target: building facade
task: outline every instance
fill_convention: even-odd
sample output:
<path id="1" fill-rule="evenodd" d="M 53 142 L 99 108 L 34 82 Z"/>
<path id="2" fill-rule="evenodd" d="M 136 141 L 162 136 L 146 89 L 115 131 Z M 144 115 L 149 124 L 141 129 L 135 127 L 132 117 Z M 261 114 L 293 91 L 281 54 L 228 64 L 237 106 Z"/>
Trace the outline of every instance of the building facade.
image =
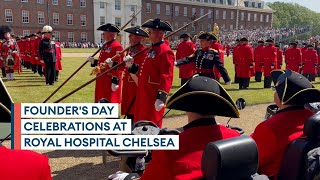
<path id="1" fill-rule="evenodd" d="M 201 31 L 213 31 L 214 23 L 217 23 L 221 31 L 228 31 L 236 29 L 244 29 L 265 28 L 272 27 L 272 18 L 273 10 L 268 7 L 263 1 L 257 0 L 173 0 L 142 0 L 143 7 L 142 12 L 142 22 L 152 18 L 160 18 L 163 20 L 170 22 L 174 29 L 177 29 L 192 21 L 192 19 L 200 17 L 209 12 L 208 16 L 203 18 L 193 25 L 191 25 L 184 29 L 183 32 L 188 32 L 192 35 L 198 34 Z M 179 36 L 173 36 L 172 39 L 177 40 Z"/>
<path id="2" fill-rule="evenodd" d="M 103 41 L 102 36 L 102 32 L 95 30 L 100 26 L 107 23 L 111 23 L 115 24 L 120 28 L 126 24 L 131 18 L 133 14 L 138 13 L 134 21 L 133 21 L 125 27 L 129 27 L 137 25 L 141 25 L 141 13 L 142 15 L 141 8 L 141 0 L 93 0 L 94 16 L 94 27 L 95 43 L 102 43 Z M 122 31 L 117 38 L 121 43 L 124 47 L 128 47 L 129 43 L 128 34 Z"/>
<path id="3" fill-rule="evenodd" d="M 3 12 L 0 17 L 0 24 L 3 25 L 5 24 L 11 26 L 15 35 L 21 35 L 25 36 L 43 29 L 42 26 L 48 25 L 52 26 L 57 40 L 63 42 L 93 42 L 94 40 L 93 8 L 93 4 L 92 0 L 1 0 L 0 12 Z"/>

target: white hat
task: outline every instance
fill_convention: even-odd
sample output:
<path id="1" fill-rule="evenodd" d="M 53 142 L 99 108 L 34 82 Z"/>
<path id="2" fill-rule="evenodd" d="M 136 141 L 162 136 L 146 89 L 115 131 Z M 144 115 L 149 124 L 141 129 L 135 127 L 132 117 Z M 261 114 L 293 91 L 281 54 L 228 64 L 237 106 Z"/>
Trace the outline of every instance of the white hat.
<path id="1" fill-rule="evenodd" d="M 42 33 L 49 33 L 53 31 L 53 28 L 51 26 L 47 25 L 43 27 Z"/>

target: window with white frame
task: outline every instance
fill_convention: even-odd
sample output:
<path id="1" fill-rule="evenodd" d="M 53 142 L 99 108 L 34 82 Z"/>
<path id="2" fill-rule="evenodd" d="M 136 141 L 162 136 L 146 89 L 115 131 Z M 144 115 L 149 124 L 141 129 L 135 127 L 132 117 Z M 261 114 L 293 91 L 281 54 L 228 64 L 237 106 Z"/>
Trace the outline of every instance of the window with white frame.
<path id="1" fill-rule="evenodd" d="M 115 25 L 119 27 L 121 27 L 121 18 L 117 17 L 115 17 Z"/>
<path id="2" fill-rule="evenodd" d="M 131 11 L 135 12 L 135 5 L 131 5 L 130 8 Z"/>
<path id="3" fill-rule="evenodd" d="M 244 12 L 241 12 L 241 21 L 244 21 L 244 16 L 245 18 Z"/>
<path id="4" fill-rule="evenodd" d="M 212 18 L 212 12 L 213 11 L 209 10 L 208 11 L 209 15 L 208 13 L 208 18 Z"/>
<path id="5" fill-rule="evenodd" d="M 44 12 L 39 11 L 38 14 L 38 24 L 44 24 L 45 23 Z"/>
<path id="6" fill-rule="evenodd" d="M 196 8 L 192 8 L 192 16 L 196 14 Z"/>
<path id="7" fill-rule="evenodd" d="M 225 21 L 226 17 L 226 11 L 223 11 L 223 18 Z"/>
<path id="8" fill-rule="evenodd" d="M 105 16 L 100 16 L 100 25 L 104 25 L 105 23 Z"/>
<path id="9" fill-rule="evenodd" d="M 203 24 L 201 22 L 199 26 L 199 31 L 203 31 Z"/>
<path id="10" fill-rule="evenodd" d="M 175 21 L 174 24 L 174 28 L 177 29 L 178 29 L 179 25 L 179 22 Z"/>
<path id="11" fill-rule="evenodd" d="M 234 19 L 234 11 L 231 11 L 230 14 L 230 19 Z"/>
<path id="12" fill-rule="evenodd" d="M 68 42 L 74 42 L 74 33 L 72 32 L 68 32 Z"/>
<path id="13" fill-rule="evenodd" d="M 29 23 L 29 11 L 23 10 L 22 13 L 22 23 Z"/>
<path id="14" fill-rule="evenodd" d="M 266 21 L 264 21 L 268 23 L 269 21 L 269 15 L 266 15 Z"/>
<path id="15" fill-rule="evenodd" d="M 80 7 L 86 7 L 86 0 L 80 0 Z"/>
<path id="16" fill-rule="evenodd" d="M 67 24 L 69 25 L 73 25 L 73 14 L 67 14 Z"/>
<path id="17" fill-rule="evenodd" d="M 115 0 L 115 10 L 121 10 L 121 1 L 119 0 Z"/>
<path id="18" fill-rule="evenodd" d="M 184 31 L 188 31 L 187 30 L 188 27 L 185 27 L 184 30 Z M 187 25 L 187 22 L 184 22 L 184 26 Z"/>
<path id="19" fill-rule="evenodd" d="M 179 6 L 175 6 L 175 16 L 179 16 Z"/>
<path id="20" fill-rule="evenodd" d="M 219 19 L 219 10 L 216 10 L 215 17 L 216 15 L 216 19 Z"/>
<path id="21" fill-rule="evenodd" d="M 204 9 L 200 9 L 200 16 L 203 16 L 204 14 Z"/>
<path id="22" fill-rule="evenodd" d="M 82 15 L 80 16 L 81 26 L 86 26 L 86 15 Z"/>
<path id="23" fill-rule="evenodd" d="M 103 9 L 105 8 L 105 2 L 100 2 L 100 8 Z"/>
<path id="24" fill-rule="evenodd" d="M 146 13 L 151 13 L 151 3 L 146 3 Z"/>
<path id="25" fill-rule="evenodd" d="M 53 13 L 53 24 L 58 25 L 59 25 L 59 13 Z"/>
<path id="26" fill-rule="evenodd" d="M 53 34 L 55 37 L 55 41 L 60 42 L 60 32 L 58 31 L 54 31 Z"/>
<path id="27" fill-rule="evenodd" d="M 166 15 L 170 15 L 171 13 L 170 9 L 170 5 L 166 5 Z"/>
<path id="28" fill-rule="evenodd" d="M 23 30 L 23 36 L 27 36 L 30 35 L 30 30 Z"/>
<path id="29" fill-rule="evenodd" d="M 37 3 L 40 4 L 44 4 L 44 0 L 37 0 Z"/>
<path id="30" fill-rule="evenodd" d="M 251 19 L 251 13 L 248 13 L 248 18 L 247 18 L 249 22 Z"/>
<path id="31" fill-rule="evenodd" d="M 233 24 L 230 25 L 230 30 L 233 30 Z"/>
<path id="32" fill-rule="evenodd" d="M 81 42 L 87 42 L 87 33 L 86 32 L 82 32 L 81 35 Z"/>
<path id="33" fill-rule="evenodd" d="M 184 16 L 187 16 L 188 12 L 187 14 L 187 7 L 184 7 Z"/>
<path id="34" fill-rule="evenodd" d="M 52 4 L 54 5 L 58 5 L 58 0 L 52 0 Z"/>
<path id="35" fill-rule="evenodd" d="M 257 14 L 254 14 L 254 22 L 258 21 L 257 20 Z"/>
<path id="36" fill-rule="evenodd" d="M 21 0 L 21 2 L 28 2 L 28 0 Z"/>
<path id="37" fill-rule="evenodd" d="M 160 14 L 160 4 L 156 4 L 156 14 Z"/>
<path id="38" fill-rule="evenodd" d="M 192 23 L 192 32 L 195 32 L 196 29 L 195 28 L 194 23 Z"/>
<path id="39" fill-rule="evenodd" d="M 12 9 L 5 9 L 5 16 L 6 22 L 13 22 L 13 16 Z"/>
<path id="40" fill-rule="evenodd" d="M 72 6 L 73 3 L 72 0 L 66 0 L 67 7 L 68 6 Z"/>
<path id="41" fill-rule="evenodd" d="M 263 14 L 261 14 L 260 17 L 260 22 L 263 22 Z"/>
<path id="42" fill-rule="evenodd" d="M 213 25 L 209 24 L 207 26 L 207 30 L 208 32 L 212 31 L 212 28 L 211 30 L 212 26 Z"/>

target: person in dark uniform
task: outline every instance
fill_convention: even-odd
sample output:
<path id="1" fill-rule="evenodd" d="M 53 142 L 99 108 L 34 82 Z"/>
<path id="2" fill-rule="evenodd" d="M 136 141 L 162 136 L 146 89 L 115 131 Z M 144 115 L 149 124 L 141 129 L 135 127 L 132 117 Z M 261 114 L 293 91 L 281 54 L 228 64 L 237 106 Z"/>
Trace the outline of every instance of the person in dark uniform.
<path id="1" fill-rule="evenodd" d="M 39 47 L 39 53 L 41 57 L 41 58 L 45 63 L 46 69 L 45 73 L 46 83 L 48 85 L 54 85 L 56 67 L 55 62 L 56 64 L 56 52 L 55 43 L 52 39 L 52 31 L 53 31 L 52 27 L 47 25 L 48 26 L 44 26 L 43 29 L 42 33 L 44 34 L 44 38 L 41 41 Z"/>
<path id="2" fill-rule="evenodd" d="M 220 83 L 213 79 L 204 76 L 195 75 L 187 81 L 181 88 L 168 99 L 167 104 L 167 108 L 176 110 L 185 111 L 188 117 L 188 124 L 183 127 L 183 131 L 179 135 L 179 150 L 172 151 L 156 150 L 152 152 L 152 159 L 146 168 L 140 180 L 184 180 L 199 179 L 203 178 L 201 170 L 201 163 L 202 155 L 206 145 L 210 142 L 240 136 L 238 132 L 217 123 L 214 116 L 222 116 L 226 117 L 239 118 L 239 110 L 230 96 Z M 118 172 L 109 176 L 108 179 L 119 180 L 139 178 L 137 174 L 131 173 Z"/>
<path id="3" fill-rule="evenodd" d="M 293 140 L 303 137 L 303 132 L 304 124 L 314 113 L 303 106 L 307 103 L 320 102 L 320 91 L 311 84 L 307 78 L 300 74 L 291 70 L 281 71 L 283 70 L 275 70 L 270 74 L 275 84 L 274 89 L 275 90 L 274 97 L 274 101 L 279 108 L 279 111 L 273 116 L 259 124 L 251 136 L 257 144 L 259 155 L 259 172 L 275 179 L 277 178 L 286 148 Z"/>
<path id="4" fill-rule="evenodd" d="M 182 59 L 177 60 L 175 64 L 178 66 L 190 63 L 194 63 L 196 68 L 195 69 L 196 73 L 197 73 L 202 76 L 206 76 L 214 79 L 217 77 L 214 73 L 214 67 L 218 67 L 217 68 L 224 80 L 226 84 L 231 84 L 231 80 L 226 69 L 224 68 L 223 64 L 220 59 L 220 57 L 218 51 L 210 48 L 211 42 L 213 40 L 218 39 L 212 34 L 207 32 L 203 32 L 198 35 L 199 40 L 200 38 L 200 43 L 201 49 L 196 50 L 194 54 L 188 57 L 186 57 Z"/>

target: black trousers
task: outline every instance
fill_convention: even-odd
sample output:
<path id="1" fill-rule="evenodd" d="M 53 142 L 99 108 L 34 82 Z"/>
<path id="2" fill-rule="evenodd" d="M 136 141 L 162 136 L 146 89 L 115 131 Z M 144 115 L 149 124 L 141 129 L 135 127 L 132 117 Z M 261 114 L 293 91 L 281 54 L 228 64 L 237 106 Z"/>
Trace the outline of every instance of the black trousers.
<path id="1" fill-rule="evenodd" d="M 189 79 L 187 78 L 181 78 L 181 86 L 185 84 Z"/>
<path id="2" fill-rule="evenodd" d="M 249 87 L 250 82 L 250 78 L 238 78 L 239 80 L 239 89 L 248 89 Z"/>
<path id="3" fill-rule="evenodd" d="M 262 72 L 255 72 L 255 81 L 257 82 L 261 82 L 262 76 Z"/>
<path id="4" fill-rule="evenodd" d="M 239 78 L 237 78 L 237 73 L 235 71 L 234 83 L 239 83 Z"/>
<path id="5" fill-rule="evenodd" d="M 58 81 L 59 75 L 59 70 L 56 70 L 55 79 L 55 81 Z"/>
<path id="6" fill-rule="evenodd" d="M 57 62 L 45 62 L 46 68 L 46 84 L 54 84 L 55 76 L 55 63 Z"/>
<path id="7" fill-rule="evenodd" d="M 2 77 L 6 77 L 6 72 L 5 67 L 1 67 L 2 75 Z"/>
<path id="8" fill-rule="evenodd" d="M 41 76 L 43 76 L 44 72 L 43 74 L 43 68 L 41 64 L 39 65 L 37 65 L 38 74 Z"/>
<path id="9" fill-rule="evenodd" d="M 303 74 L 303 76 L 307 78 L 310 82 L 315 81 L 315 75 L 313 74 Z"/>
<path id="10" fill-rule="evenodd" d="M 271 88 L 272 81 L 272 77 L 268 76 L 267 76 L 265 77 L 264 78 L 264 88 Z"/>

